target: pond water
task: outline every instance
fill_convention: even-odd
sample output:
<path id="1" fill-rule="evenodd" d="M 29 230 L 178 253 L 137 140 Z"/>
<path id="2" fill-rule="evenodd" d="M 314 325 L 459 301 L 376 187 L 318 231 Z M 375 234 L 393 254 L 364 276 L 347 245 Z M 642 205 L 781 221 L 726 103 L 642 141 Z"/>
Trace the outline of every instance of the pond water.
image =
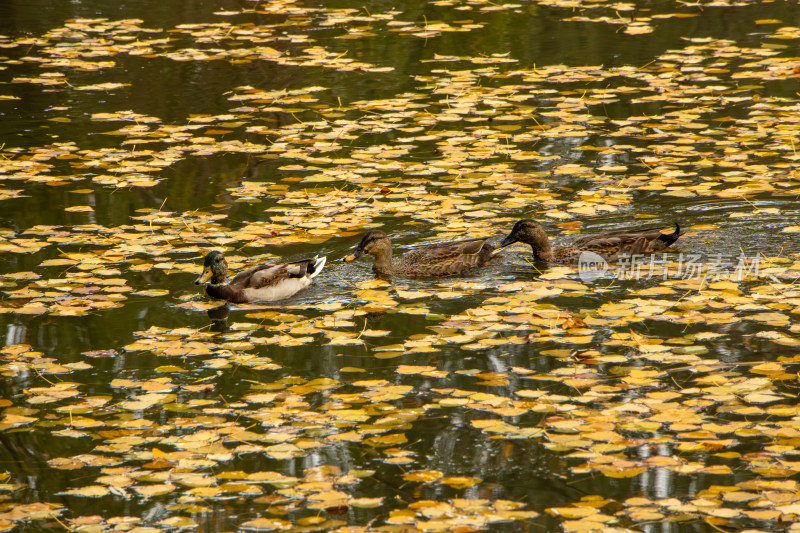
<path id="1" fill-rule="evenodd" d="M 0 6 L 0 292 L 0 532 L 69 528 L 78 531 L 501 531 L 651 531 L 786 530 L 800 511 L 800 419 L 797 397 L 800 250 L 799 155 L 800 8 L 795 2 L 596 2 L 455 0 L 357 3 L 279 0 L 166 2 L 5 0 Z M 528 246 L 514 245 L 486 267 L 443 278 L 375 279 L 369 258 L 341 262 L 369 227 L 390 233 L 397 256 L 424 243 L 490 235 L 495 245 L 523 217 L 540 221 L 559 245 L 581 234 L 627 227 L 680 225 L 686 232 L 671 250 L 587 280 L 576 268 L 532 262 Z M 281 303 L 219 306 L 194 286 L 205 252 L 222 249 L 234 271 L 263 262 L 325 254 L 328 264 L 310 288 Z"/>

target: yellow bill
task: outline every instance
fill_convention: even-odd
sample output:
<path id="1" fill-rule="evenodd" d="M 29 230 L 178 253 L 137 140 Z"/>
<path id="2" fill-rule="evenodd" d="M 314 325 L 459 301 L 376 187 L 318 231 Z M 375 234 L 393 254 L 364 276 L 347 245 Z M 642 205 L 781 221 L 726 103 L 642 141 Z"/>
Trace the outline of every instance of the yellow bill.
<path id="1" fill-rule="evenodd" d="M 213 274 L 210 268 L 206 267 L 203 271 L 200 277 L 196 280 L 195 284 L 201 284 L 206 283 L 212 279 L 213 275 Z"/>

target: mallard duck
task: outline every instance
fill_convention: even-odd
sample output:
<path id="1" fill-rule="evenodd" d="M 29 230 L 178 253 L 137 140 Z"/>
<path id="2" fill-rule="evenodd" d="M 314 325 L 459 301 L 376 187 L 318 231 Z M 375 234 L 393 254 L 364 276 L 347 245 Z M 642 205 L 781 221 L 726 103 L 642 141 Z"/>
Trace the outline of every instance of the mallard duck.
<path id="1" fill-rule="evenodd" d="M 514 226 L 510 234 L 501 242 L 500 249 L 518 241 L 531 245 L 534 257 L 539 260 L 556 263 L 566 263 L 577 262 L 581 253 L 585 251 L 598 254 L 608 261 L 613 261 L 620 255 L 630 255 L 657 252 L 666 248 L 676 241 L 683 234 L 677 222 L 673 233 L 665 234 L 661 232 L 661 228 L 650 228 L 626 230 L 614 230 L 580 237 L 570 245 L 551 247 L 546 232 L 540 224 L 532 220 L 520 220 Z"/>
<path id="2" fill-rule="evenodd" d="M 270 301 L 288 298 L 312 283 L 312 279 L 321 272 L 326 262 L 326 257 L 317 257 L 291 263 L 268 264 L 252 267 L 239 273 L 226 282 L 228 266 L 223 254 L 218 251 L 211 251 L 204 257 L 204 270 L 200 277 L 196 280 L 195 284 L 209 283 L 206 287 L 206 292 L 210 297 L 237 303 L 245 303 L 257 301 Z"/>
<path id="3" fill-rule="evenodd" d="M 385 233 L 379 230 L 370 230 L 364 236 L 353 252 L 345 258 L 345 261 L 353 261 L 365 253 L 373 255 L 375 259 L 373 270 L 377 276 L 389 277 L 393 274 L 413 276 L 439 276 L 459 273 L 474 267 L 485 265 L 494 253 L 494 247 L 487 243 L 487 238 L 478 238 L 420 246 L 406 253 L 399 261 L 392 263 L 392 247 L 390 239 Z"/>

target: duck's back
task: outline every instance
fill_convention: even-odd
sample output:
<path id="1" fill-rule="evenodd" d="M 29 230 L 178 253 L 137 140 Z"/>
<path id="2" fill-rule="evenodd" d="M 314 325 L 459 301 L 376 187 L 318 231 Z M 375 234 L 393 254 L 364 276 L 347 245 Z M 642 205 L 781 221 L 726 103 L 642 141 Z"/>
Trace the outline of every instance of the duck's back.
<path id="1" fill-rule="evenodd" d="M 486 238 L 476 238 L 421 246 L 406 253 L 393 267 L 394 272 L 398 274 L 426 276 L 435 276 L 456 274 L 475 267 L 485 265 L 493 254 L 494 247 L 488 243 Z"/>
<path id="2" fill-rule="evenodd" d="M 623 254 L 631 254 L 650 253 L 660 251 L 666 248 L 676 241 L 683 233 L 676 223 L 675 232 L 667 234 L 662 232 L 662 227 L 644 228 L 640 229 L 614 230 L 581 237 L 576 240 L 568 247 L 577 251 L 593 251 L 610 259 Z"/>
<path id="3" fill-rule="evenodd" d="M 647 228 L 636 230 L 616 230 L 583 236 L 575 240 L 572 245 L 578 247 L 583 248 L 602 245 L 609 246 L 629 245 L 643 237 L 649 241 L 657 238 L 662 234 L 659 226 L 658 228 Z"/>
<path id="4" fill-rule="evenodd" d="M 236 275 L 228 285 L 227 299 L 235 303 L 282 300 L 309 286 L 313 278 L 321 271 L 325 264 L 325 258 L 316 257 L 292 263 L 267 264 L 250 268 Z"/>

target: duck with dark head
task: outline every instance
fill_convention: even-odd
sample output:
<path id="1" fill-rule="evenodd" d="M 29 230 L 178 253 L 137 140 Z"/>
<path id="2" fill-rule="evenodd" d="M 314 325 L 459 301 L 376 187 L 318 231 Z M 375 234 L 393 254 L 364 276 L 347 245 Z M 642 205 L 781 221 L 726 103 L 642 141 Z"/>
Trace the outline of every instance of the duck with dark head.
<path id="1" fill-rule="evenodd" d="M 289 263 L 266 264 L 249 268 L 239 273 L 227 281 L 228 263 L 220 251 L 211 251 L 204 257 L 204 268 L 200 277 L 194 282 L 198 285 L 208 283 L 206 290 L 207 295 L 213 298 L 238 303 L 281 300 L 289 297 L 310 285 L 314 277 L 320 273 L 326 262 L 326 258 L 316 256 L 310 259 Z"/>

